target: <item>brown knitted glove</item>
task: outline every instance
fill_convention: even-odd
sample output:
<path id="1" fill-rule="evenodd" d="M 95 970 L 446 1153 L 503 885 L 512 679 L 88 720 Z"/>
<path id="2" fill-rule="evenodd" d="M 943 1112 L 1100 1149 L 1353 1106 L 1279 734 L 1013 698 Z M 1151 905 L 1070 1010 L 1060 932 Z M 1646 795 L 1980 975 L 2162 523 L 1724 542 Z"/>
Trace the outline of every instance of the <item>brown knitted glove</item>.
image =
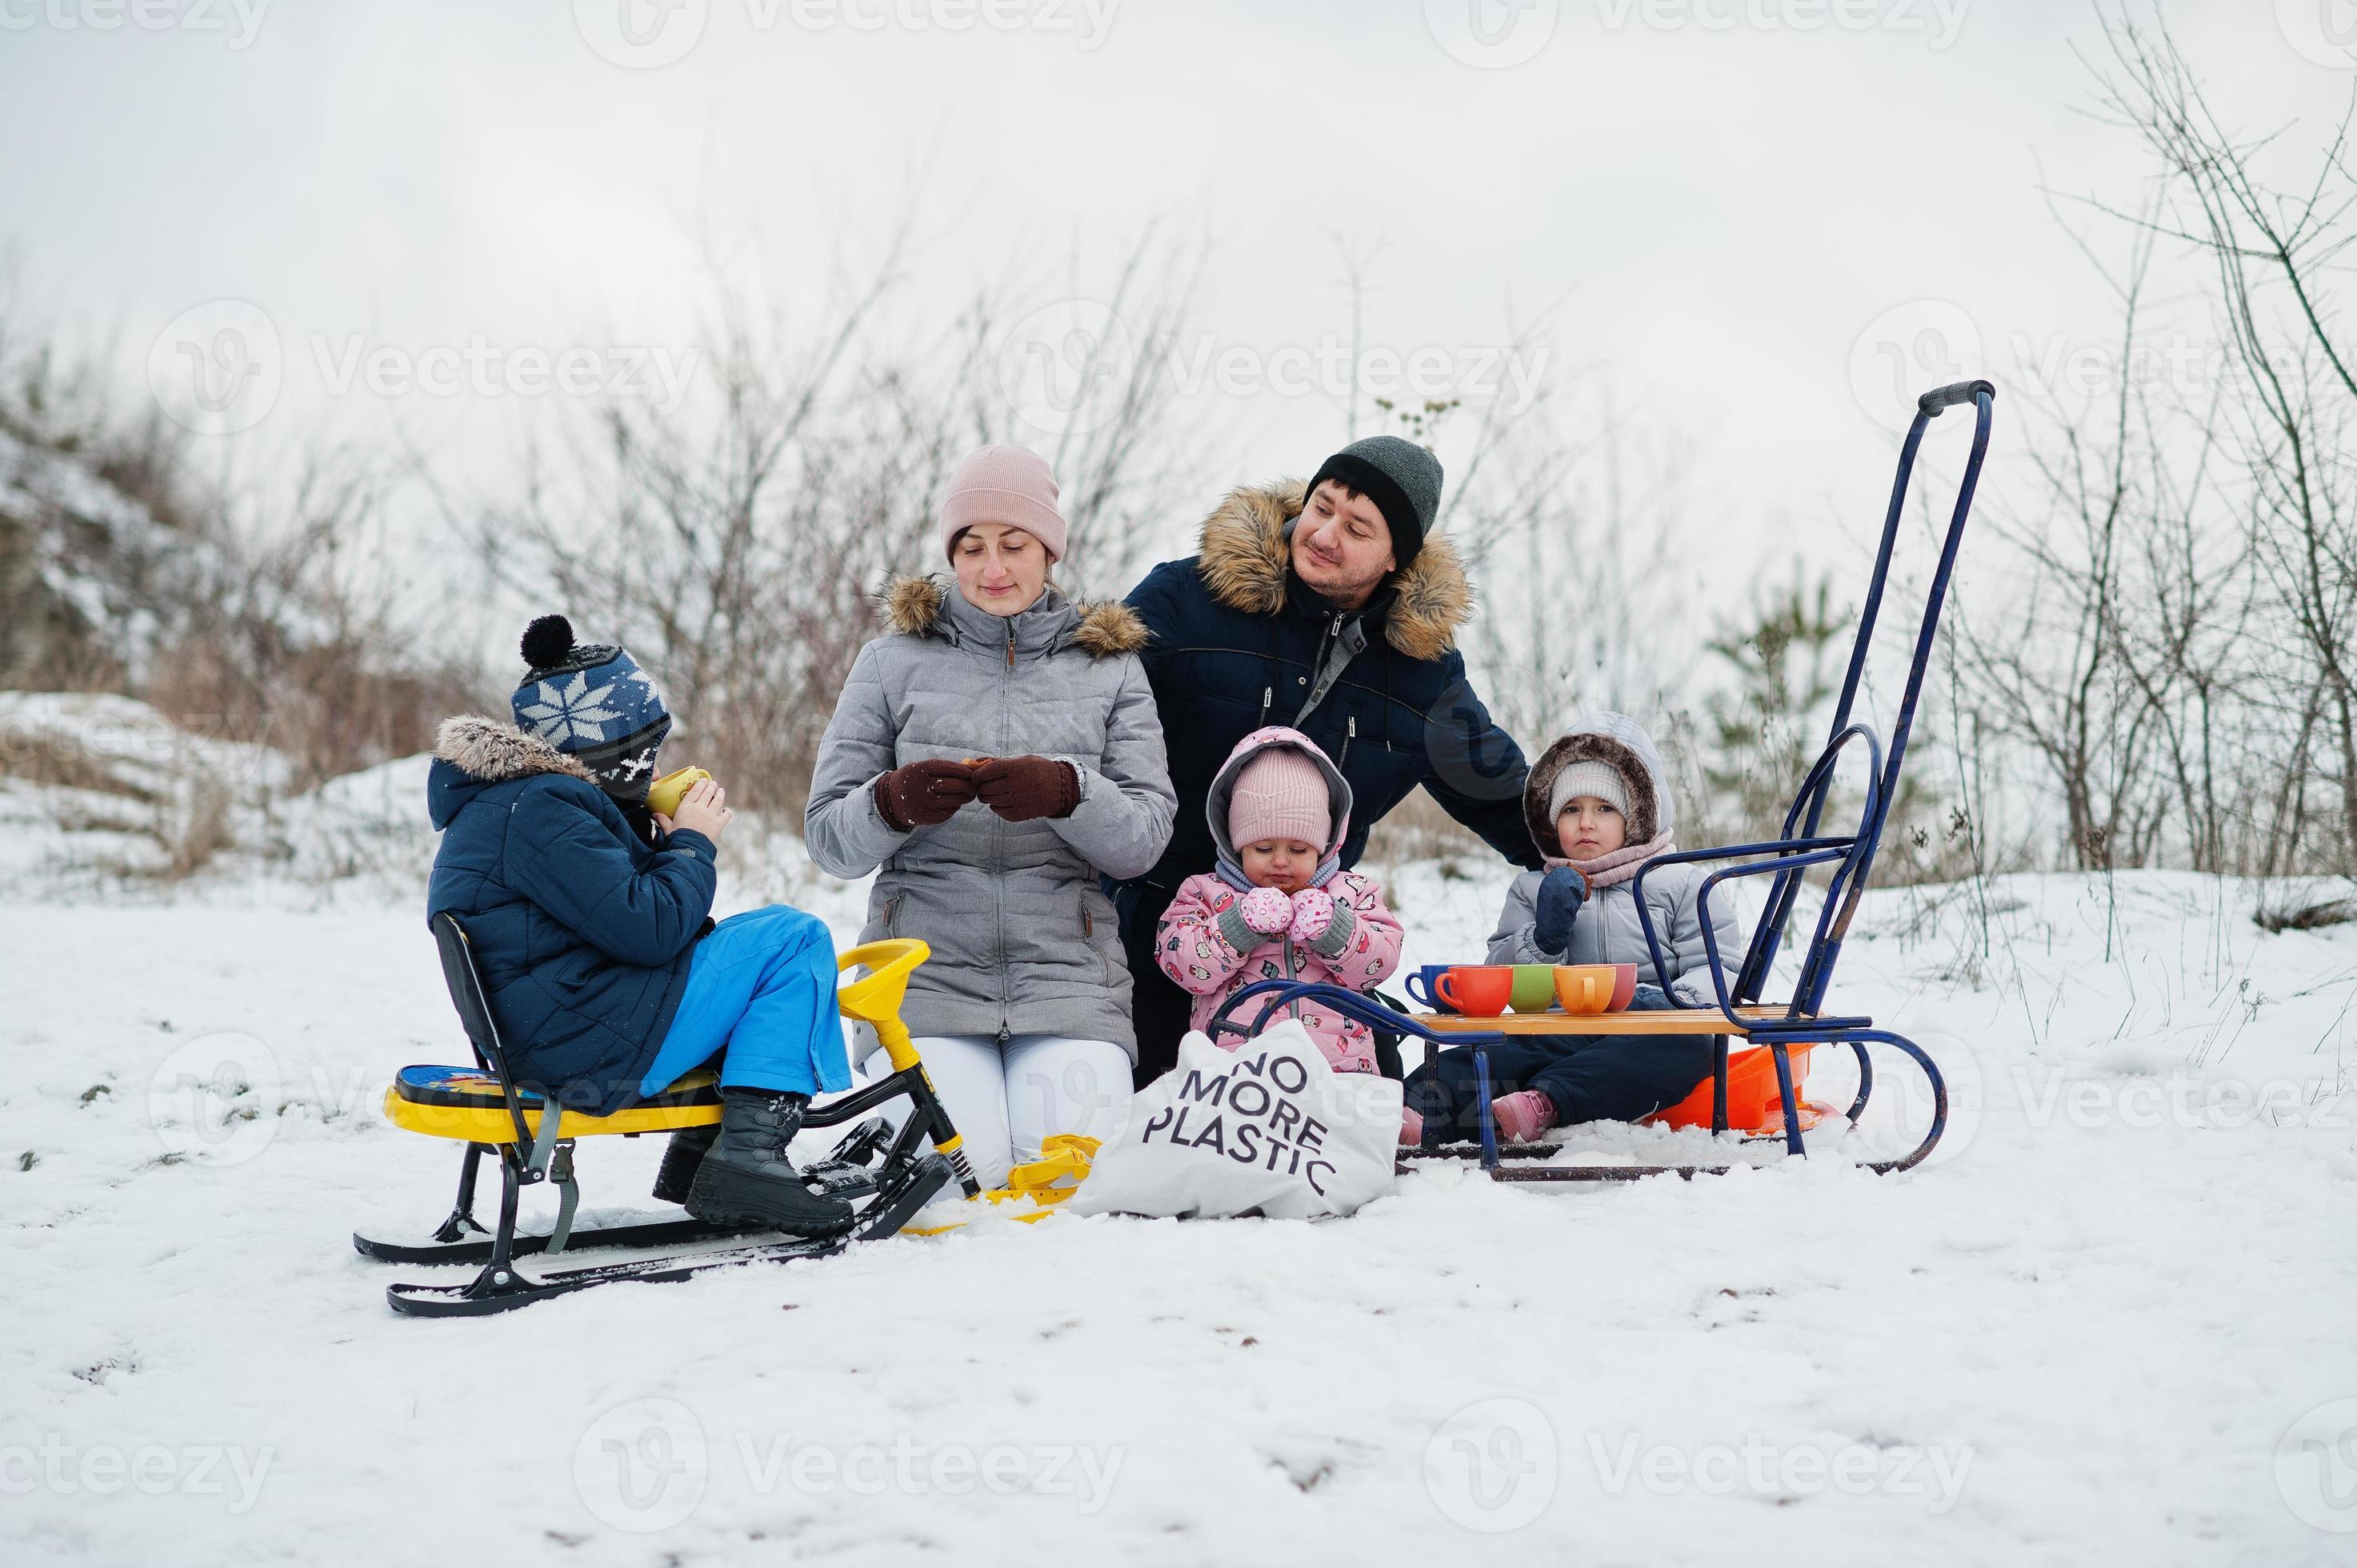
<path id="1" fill-rule="evenodd" d="M 973 774 L 976 797 L 1004 820 L 1013 822 L 1070 816 L 1081 800 L 1081 788 L 1077 771 L 1071 764 L 1036 756 L 987 759 Z"/>
<path id="2" fill-rule="evenodd" d="M 920 826 L 937 825 L 949 820 L 960 808 L 976 798 L 975 775 L 963 764 L 942 759 L 910 763 L 880 777 L 876 782 L 876 798 L 880 816 L 894 832 L 906 833 Z"/>

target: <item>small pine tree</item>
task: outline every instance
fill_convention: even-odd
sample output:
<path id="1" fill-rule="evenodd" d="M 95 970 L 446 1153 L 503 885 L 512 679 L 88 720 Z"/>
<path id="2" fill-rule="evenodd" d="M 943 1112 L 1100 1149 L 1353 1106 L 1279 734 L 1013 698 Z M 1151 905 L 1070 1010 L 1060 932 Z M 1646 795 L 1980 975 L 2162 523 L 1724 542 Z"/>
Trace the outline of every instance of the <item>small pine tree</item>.
<path id="1" fill-rule="evenodd" d="M 1769 592 L 1740 620 L 1724 621 L 1705 647 L 1731 668 L 1732 680 L 1706 699 L 1700 772 L 1712 831 L 1723 842 L 1761 842 L 1780 836 L 1786 811 L 1825 744 L 1854 633 L 1854 616 L 1834 607 L 1830 577 L 1808 578 L 1797 564 L 1791 583 Z M 1948 807 L 1944 822 L 1936 820 L 1940 807 L 1910 768 L 1890 811 L 1875 879 L 1881 882 L 1952 879 L 1969 863 L 1972 825 L 1960 808 Z M 1853 832 L 1863 800 L 1858 786 L 1869 758 L 1862 744 L 1852 743 L 1820 820 L 1821 832 L 1839 835 Z M 1926 757 L 1931 736 L 1919 719 L 1910 756 Z"/>
<path id="2" fill-rule="evenodd" d="M 1791 584 L 1768 593 L 1742 620 L 1724 621 L 1705 647 L 1732 667 L 1732 684 L 1713 693 L 1705 705 L 1709 732 L 1703 778 L 1720 819 L 1749 841 L 1774 837 L 1793 793 L 1824 742 L 1824 730 L 1849 644 L 1850 618 L 1833 610 L 1831 580 L 1822 575 L 1810 584 L 1796 564 Z"/>

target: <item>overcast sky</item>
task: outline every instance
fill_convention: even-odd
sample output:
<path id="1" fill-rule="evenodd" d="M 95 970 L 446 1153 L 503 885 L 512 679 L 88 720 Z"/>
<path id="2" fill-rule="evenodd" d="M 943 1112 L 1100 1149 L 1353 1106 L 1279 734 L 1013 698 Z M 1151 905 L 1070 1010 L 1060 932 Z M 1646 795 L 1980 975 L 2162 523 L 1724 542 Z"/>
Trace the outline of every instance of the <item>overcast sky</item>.
<path id="1" fill-rule="evenodd" d="M 1211 241 L 1200 341 L 1284 380 L 1275 349 L 1343 340 L 1349 315 L 1334 238 L 1373 246 L 1368 341 L 1475 371 L 1511 317 L 1556 305 L 1549 352 L 1598 376 L 1633 420 L 1686 443 L 1701 533 L 1757 548 L 1824 547 L 1878 511 L 1897 436 L 1876 418 L 1874 386 L 1935 381 L 1941 344 L 1961 371 L 2016 381 L 2023 345 L 2037 358 L 2108 345 L 2104 292 L 2048 216 L 2039 180 L 2131 201 L 2147 165 L 2128 136 L 2087 116 L 2091 82 L 2072 47 L 2101 51 L 2091 7 L 2069 0 L 399 0 L 243 7 L 229 0 L 0 0 L 0 235 L 16 247 L 27 296 L 74 335 L 118 334 L 124 376 L 136 385 L 157 334 L 192 307 L 242 300 L 276 334 L 278 386 L 253 438 L 381 430 L 382 399 L 330 392 L 352 349 L 557 348 L 599 337 L 683 349 L 697 304 L 694 224 L 706 222 L 791 301 L 847 252 L 856 263 L 921 177 L 931 233 L 917 287 L 945 302 L 1013 269 L 1043 305 L 1070 291 L 1062 255 L 1103 253 L 1158 215 Z M 2300 120 L 2294 140 L 2320 138 L 2357 77 L 2324 46 L 2335 0 L 2240 0 L 2171 7 L 2179 36 L 2228 113 L 2255 130 Z M 1213 400 L 1206 486 L 1311 468 L 1344 433 L 1333 400 L 1266 390 Z M 397 399 L 403 420 L 479 475 L 508 460 L 511 430 L 549 401 L 501 395 Z M 1695 557 L 1697 582 L 1724 596 L 1749 563 L 1738 549 Z"/>

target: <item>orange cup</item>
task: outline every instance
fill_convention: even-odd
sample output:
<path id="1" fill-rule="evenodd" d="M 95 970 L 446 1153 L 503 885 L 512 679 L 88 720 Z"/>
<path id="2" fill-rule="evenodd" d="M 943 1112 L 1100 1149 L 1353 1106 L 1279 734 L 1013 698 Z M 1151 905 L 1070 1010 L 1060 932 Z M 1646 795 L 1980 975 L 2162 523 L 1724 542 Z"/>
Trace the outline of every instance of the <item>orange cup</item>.
<path id="1" fill-rule="evenodd" d="M 1588 964 L 1555 967 L 1555 993 L 1566 1013 L 1577 1015 L 1590 1015 L 1625 1008 L 1633 994 L 1636 970 L 1634 964 Z"/>
<path id="2" fill-rule="evenodd" d="M 1513 971 L 1511 966 L 1453 966 L 1438 976 L 1432 988 L 1444 1003 L 1460 1015 L 1471 1016 L 1497 1016 L 1506 1013 L 1512 993 Z"/>

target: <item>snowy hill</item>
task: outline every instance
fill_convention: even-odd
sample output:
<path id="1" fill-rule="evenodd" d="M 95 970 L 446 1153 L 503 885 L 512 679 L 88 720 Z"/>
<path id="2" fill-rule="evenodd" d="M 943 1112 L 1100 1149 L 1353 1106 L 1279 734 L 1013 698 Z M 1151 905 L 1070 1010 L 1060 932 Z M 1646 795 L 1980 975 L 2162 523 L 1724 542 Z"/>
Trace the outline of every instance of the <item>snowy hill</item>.
<path id="1" fill-rule="evenodd" d="M 212 547 L 166 519 L 103 471 L 108 461 L 67 435 L 37 440 L 0 427 L 0 681 L 16 682 L 68 670 L 136 681 L 145 674 L 160 631 L 159 607 L 176 602 L 188 584 L 218 566 Z"/>
<path id="2" fill-rule="evenodd" d="M 382 1304 L 387 1280 L 432 1274 L 360 1261 L 348 1233 L 423 1231 L 448 1208 L 452 1151 L 388 1128 L 376 1107 L 398 1067 L 465 1056 L 414 896 L 283 897 L 252 876 L 141 908 L 11 899 L 0 913 L 12 972 L 42 974 L 0 1021 L 7 1226 L 0 1234 L 0 1539 L 9 1563 L 423 1561 L 1337 1563 L 1441 1555 L 1549 1563 L 2346 1562 L 2352 1515 L 2334 1438 L 2357 1383 L 2345 1305 L 2357 1290 L 2347 1014 L 2357 994 L 2357 927 L 2269 935 L 2252 923 L 2255 887 L 2149 873 L 1872 894 L 1835 994 L 1934 1052 L 1953 1085 L 1953 1127 L 1928 1165 L 1892 1178 L 1849 1170 L 1843 1156 L 1904 1146 L 1923 1112 L 1890 1058 L 1867 1127 L 1813 1135 L 1813 1159 L 1718 1178 L 1554 1191 L 1495 1187 L 1455 1167 L 1418 1174 L 1358 1217 L 1318 1225 L 1071 1219 L 872 1244 L 842 1260 L 594 1293 L 487 1321 L 400 1321 Z M 1503 883 L 1415 864 L 1390 877 L 1417 964 L 1476 950 Z M 599 1214 L 647 1213 L 657 1140 L 585 1147 L 586 1204 Z M 1623 1159 L 1702 1140 L 1626 1129 L 1573 1134 L 1562 1158 Z M 320 813 L 415 798 L 402 766 L 334 787 Z M 849 939 L 862 892 L 811 879 L 804 897 Z M 1849 1069 L 1819 1054 L 1810 1096 L 1846 1104 Z"/>

